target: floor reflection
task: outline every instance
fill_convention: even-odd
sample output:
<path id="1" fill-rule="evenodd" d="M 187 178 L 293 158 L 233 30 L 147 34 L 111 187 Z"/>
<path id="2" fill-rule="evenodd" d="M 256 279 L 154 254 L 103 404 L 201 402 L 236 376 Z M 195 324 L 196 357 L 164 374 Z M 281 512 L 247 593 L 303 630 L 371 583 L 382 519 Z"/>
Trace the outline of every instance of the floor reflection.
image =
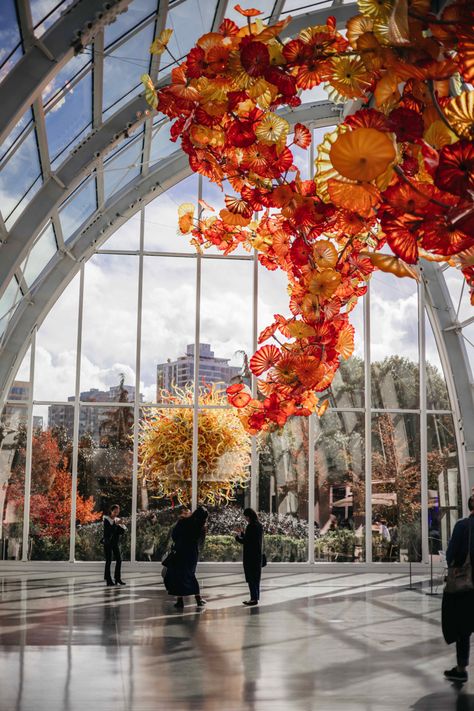
<path id="1" fill-rule="evenodd" d="M 149 574 L 129 576 L 127 588 L 105 588 L 89 574 L 45 577 L 0 573 L 0 711 L 76 711 L 91 708 L 114 711 L 310 711 L 430 709 L 434 711 L 474 711 L 474 700 L 469 684 L 459 690 L 442 679 L 442 670 L 453 664 L 453 650 L 442 642 L 439 621 L 440 598 L 425 596 L 420 589 L 406 590 L 407 577 L 399 574 L 308 573 L 304 572 L 265 574 L 261 607 L 246 609 L 240 604 L 247 592 L 242 576 L 214 573 L 203 578 L 203 587 L 209 603 L 206 610 L 198 610 L 190 599 L 183 612 L 177 612 L 163 589 L 161 577 Z"/>

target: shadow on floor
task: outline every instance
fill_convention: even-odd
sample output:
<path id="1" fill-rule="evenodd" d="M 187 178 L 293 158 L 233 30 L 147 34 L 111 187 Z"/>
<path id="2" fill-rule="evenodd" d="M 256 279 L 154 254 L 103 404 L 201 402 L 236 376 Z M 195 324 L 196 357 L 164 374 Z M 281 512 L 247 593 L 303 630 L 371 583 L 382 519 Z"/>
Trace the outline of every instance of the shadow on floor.
<path id="1" fill-rule="evenodd" d="M 430 694 L 419 699 L 410 709 L 414 711 L 474 711 L 474 695 L 466 692 L 462 687 L 452 683 L 451 687 L 442 693 L 436 693 Z"/>

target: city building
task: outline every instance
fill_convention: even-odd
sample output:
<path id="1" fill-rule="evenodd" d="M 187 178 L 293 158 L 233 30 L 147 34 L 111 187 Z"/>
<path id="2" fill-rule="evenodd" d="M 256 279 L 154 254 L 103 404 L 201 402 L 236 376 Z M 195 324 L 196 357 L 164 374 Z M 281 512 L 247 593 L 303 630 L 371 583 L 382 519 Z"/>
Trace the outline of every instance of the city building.
<path id="1" fill-rule="evenodd" d="M 160 402 L 160 391 L 165 390 L 171 392 L 176 388 L 181 388 L 194 382 L 195 348 L 194 344 L 187 344 L 186 353 L 173 361 L 169 360 L 165 363 L 157 364 L 157 402 Z M 211 349 L 211 345 L 207 343 L 199 343 L 199 383 L 215 383 L 222 382 L 227 384 L 241 372 L 241 368 L 229 365 L 229 359 L 217 357 Z"/>
<path id="2" fill-rule="evenodd" d="M 88 406 L 81 403 L 97 403 L 112 404 L 119 401 L 122 393 L 122 402 L 133 402 L 135 398 L 135 386 L 125 384 L 121 389 L 120 385 L 110 387 L 108 391 L 95 388 L 80 393 L 79 426 L 79 437 L 85 434 L 89 434 L 96 440 L 100 437 L 101 425 L 110 417 L 107 409 L 94 405 Z M 74 418 L 74 396 L 69 396 L 68 400 L 72 405 L 60 404 L 53 404 L 48 407 L 49 428 L 64 428 L 69 438 L 73 438 Z M 140 402 L 144 396 L 140 394 Z"/>

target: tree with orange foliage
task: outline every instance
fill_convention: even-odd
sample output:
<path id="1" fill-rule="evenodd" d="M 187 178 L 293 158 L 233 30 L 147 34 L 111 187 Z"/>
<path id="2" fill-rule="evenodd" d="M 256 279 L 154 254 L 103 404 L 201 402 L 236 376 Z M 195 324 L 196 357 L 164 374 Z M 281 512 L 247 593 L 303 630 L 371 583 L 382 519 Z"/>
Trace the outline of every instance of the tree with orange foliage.
<path id="1" fill-rule="evenodd" d="M 37 536 L 57 539 L 69 537 L 69 523 L 71 512 L 71 498 L 70 443 L 66 443 L 64 448 L 60 447 L 60 431 L 47 431 L 37 430 L 33 437 L 31 490 L 30 507 L 31 530 L 33 534 Z M 85 498 L 77 493 L 76 498 L 76 521 L 82 524 L 88 523 L 98 520 L 102 515 L 94 510 L 95 501 L 92 496 Z M 17 497 L 19 510 L 23 507 L 22 486 L 19 486 Z M 24 461 L 25 454 L 24 450 L 19 452 L 19 460 Z M 11 489 L 15 487 L 14 481 Z"/>

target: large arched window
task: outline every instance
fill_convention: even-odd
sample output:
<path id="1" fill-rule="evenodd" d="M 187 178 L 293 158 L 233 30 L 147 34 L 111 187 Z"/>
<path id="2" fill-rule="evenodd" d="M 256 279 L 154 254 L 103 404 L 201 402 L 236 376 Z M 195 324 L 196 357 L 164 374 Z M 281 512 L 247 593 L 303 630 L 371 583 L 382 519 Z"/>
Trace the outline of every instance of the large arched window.
<path id="1" fill-rule="evenodd" d="M 102 557 L 100 513 L 117 500 L 129 525 L 127 556 L 140 561 L 160 559 L 176 512 L 173 501 L 157 497 L 156 484 L 144 478 L 139 455 L 140 419 L 156 412 L 172 414 L 174 407 L 162 392 L 194 385 L 196 373 L 200 383 L 231 382 L 255 347 L 258 332 L 277 313 L 288 313 L 284 274 L 263 269 L 255 255 L 242 250 L 228 256 L 209 250 L 200 256 L 176 230 L 177 207 L 183 201 L 196 203 L 200 196 L 218 208 L 222 197 L 218 190 L 192 175 L 162 194 L 122 226 L 91 257 L 60 296 L 33 337 L 31 347 L 14 382 L 2 418 L 2 558 L 41 560 L 97 560 Z M 425 306 L 424 285 L 376 272 L 367 294 L 351 314 L 357 333 L 355 354 L 343 364 L 329 392 L 331 407 L 322 418 L 291 418 L 281 432 L 261 435 L 248 445 L 248 482 L 234 488 L 231 500 L 213 507 L 204 561 L 230 561 L 238 559 L 239 550 L 231 535 L 246 504 L 255 506 L 267 527 L 266 548 L 270 561 L 419 561 L 445 547 L 453 525 L 461 513 L 461 488 L 455 423 L 436 338 Z M 189 429 L 194 484 L 193 501 L 206 497 L 205 452 L 198 430 L 206 421 L 207 405 L 188 401 L 189 423 L 197 419 L 199 427 Z M 309 157 L 304 157 L 300 168 L 309 173 Z"/>

